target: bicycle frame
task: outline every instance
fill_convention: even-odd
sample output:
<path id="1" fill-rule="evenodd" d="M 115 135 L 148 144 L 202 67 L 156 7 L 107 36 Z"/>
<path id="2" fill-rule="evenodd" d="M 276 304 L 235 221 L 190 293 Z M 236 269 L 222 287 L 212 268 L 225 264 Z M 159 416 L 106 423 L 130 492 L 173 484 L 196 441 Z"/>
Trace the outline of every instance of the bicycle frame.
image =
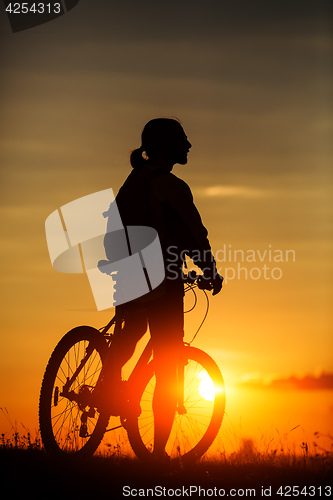
<path id="1" fill-rule="evenodd" d="M 145 347 L 131 373 L 127 381 L 127 383 L 130 389 L 129 390 L 131 393 L 131 387 L 137 383 L 137 381 L 145 366 L 147 366 L 152 356 L 153 351 L 152 346 L 152 341 L 150 338 Z M 177 375 L 177 409 L 176 411 L 180 414 L 186 414 L 186 409 L 184 403 L 184 369 L 188 361 L 185 357 L 184 357 L 182 362 L 178 364 Z M 113 324 L 115 324 L 115 332 L 117 328 L 116 319 L 117 321 L 116 314 L 105 327 L 101 331 L 102 334 L 107 335 L 107 333 Z M 111 339 L 109 342 L 109 349 L 111 346 Z M 183 346 L 188 345 L 187 343 L 183 343 Z"/>
<path id="2" fill-rule="evenodd" d="M 149 339 L 131 373 L 127 381 L 129 392 L 131 392 L 131 387 L 137 385 L 138 378 L 150 361 L 153 352 L 151 339 Z M 89 345 L 84 356 L 71 378 L 68 378 L 62 390 L 59 395 L 65 397 L 71 401 L 75 401 L 80 405 L 80 395 L 70 390 L 70 388 L 88 361 L 94 350 L 93 346 Z M 184 368 L 187 362 L 184 358 L 184 363 L 178 364 L 177 375 L 177 412 L 180 414 L 185 414 L 186 410 L 184 404 Z M 112 338 L 116 331 L 117 327 L 117 316 L 115 315 L 109 322 L 109 323 L 99 331 L 105 337 L 106 341 L 107 349 L 111 349 L 112 343 Z M 108 332 L 113 325 L 115 325 L 115 332 L 110 334 Z"/>

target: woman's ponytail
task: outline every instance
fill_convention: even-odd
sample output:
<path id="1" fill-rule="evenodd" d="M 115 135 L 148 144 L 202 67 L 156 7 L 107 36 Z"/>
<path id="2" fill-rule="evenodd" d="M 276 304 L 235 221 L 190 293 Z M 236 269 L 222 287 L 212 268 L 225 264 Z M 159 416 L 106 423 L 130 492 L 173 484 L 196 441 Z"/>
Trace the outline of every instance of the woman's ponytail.
<path id="1" fill-rule="evenodd" d="M 145 166 L 147 160 L 142 155 L 144 151 L 143 147 L 141 146 L 142 147 L 136 149 L 132 151 L 130 158 L 130 161 L 131 165 L 134 169 L 139 168 L 141 168 Z"/>

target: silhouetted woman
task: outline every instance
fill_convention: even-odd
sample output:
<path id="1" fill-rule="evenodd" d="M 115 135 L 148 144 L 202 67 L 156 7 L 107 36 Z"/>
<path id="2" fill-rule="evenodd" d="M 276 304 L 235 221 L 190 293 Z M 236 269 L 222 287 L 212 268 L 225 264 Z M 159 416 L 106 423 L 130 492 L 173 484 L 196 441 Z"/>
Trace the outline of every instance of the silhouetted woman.
<path id="1" fill-rule="evenodd" d="M 132 152 L 130 160 L 133 169 L 118 193 L 116 201 L 124 226 L 140 225 L 154 227 L 158 232 L 164 257 L 165 271 L 165 280 L 159 287 L 143 297 L 116 307 L 116 313 L 123 321 L 122 333 L 117 343 L 117 376 L 120 381 L 121 367 L 133 354 L 137 341 L 145 334 L 148 325 L 152 339 L 155 364 L 156 384 L 153 401 L 153 406 L 155 425 L 154 454 L 157 459 L 166 459 L 165 449 L 175 414 L 177 398 L 175 389 L 177 377 L 177 359 L 183 340 L 183 293 L 182 268 L 186 253 L 203 270 L 205 279 L 213 286 L 213 294 L 219 293 L 222 286 L 222 278 L 217 272 L 207 236 L 207 231 L 193 202 L 192 194 L 187 184 L 170 172 L 176 164 L 185 165 L 191 145 L 181 125 L 176 119 L 158 118 L 149 121 L 143 129 L 141 146 Z"/>

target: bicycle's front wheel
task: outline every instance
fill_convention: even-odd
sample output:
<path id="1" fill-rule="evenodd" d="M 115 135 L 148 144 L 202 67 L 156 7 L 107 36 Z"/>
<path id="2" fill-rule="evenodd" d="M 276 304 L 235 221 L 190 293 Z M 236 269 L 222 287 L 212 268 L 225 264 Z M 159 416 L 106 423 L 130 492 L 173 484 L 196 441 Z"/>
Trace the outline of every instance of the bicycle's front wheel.
<path id="1" fill-rule="evenodd" d="M 225 407 L 225 390 L 223 378 L 215 361 L 206 353 L 194 347 L 185 346 L 185 353 L 187 362 L 184 368 L 184 407 L 177 410 L 168 442 L 165 450 L 172 460 L 181 458 L 183 462 L 198 460 L 206 452 L 213 442 L 221 426 Z M 134 452 L 139 458 L 147 460 L 152 458 L 154 439 L 154 418 L 152 404 L 155 384 L 153 361 L 147 365 L 145 374 L 141 377 L 141 385 L 137 388 L 142 412 L 138 418 L 129 420 L 127 426 L 128 437 Z"/>
<path id="2" fill-rule="evenodd" d="M 105 340 L 98 330 L 87 326 L 82 326 L 73 329 L 64 336 L 58 344 L 52 354 L 46 369 L 41 389 L 39 405 L 39 418 L 41 437 L 46 451 L 56 454 L 75 454 L 81 456 L 88 456 L 94 453 L 101 441 L 108 423 L 109 415 L 100 414 L 90 404 L 91 396 L 101 371 L 107 346 Z"/>

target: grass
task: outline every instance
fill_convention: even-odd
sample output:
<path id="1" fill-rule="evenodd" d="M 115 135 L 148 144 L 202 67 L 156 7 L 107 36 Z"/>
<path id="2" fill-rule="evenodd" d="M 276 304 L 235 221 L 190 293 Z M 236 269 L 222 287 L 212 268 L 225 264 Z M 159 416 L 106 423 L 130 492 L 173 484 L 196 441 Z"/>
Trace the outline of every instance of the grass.
<path id="1" fill-rule="evenodd" d="M 24 433 L 20 435 L 15 424 L 10 433 L 1 435 L 0 449 L 1 471 L 3 475 L 3 486 L 6 485 L 17 494 L 30 493 L 49 494 L 55 491 L 66 498 L 69 494 L 82 495 L 86 498 L 90 495 L 108 494 L 115 499 L 125 498 L 123 488 L 125 486 L 137 490 L 141 489 L 141 495 L 150 489 L 149 495 L 153 496 L 152 488 L 159 486 L 170 492 L 184 487 L 188 494 L 190 486 L 202 487 L 201 494 L 191 490 L 191 498 L 202 497 L 204 489 L 212 493 L 224 490 L 228 492 L 230 488 L 241 489 L 240 497 L 245 495 L 245 489 L 251 489 L 258 496 L 262 496 L 262 487 L 271 492 L 270 498 L 283 498 L 275 493 L 280 486 L 312 486 L 317 488 L 329 485 L 332 476 L 333 454 L 327 451 L 311 453 L 306 443 L 300 443 L 301 455 L 276 449 L 260 448 L 251 440 L 243 440 L 238 450 L 228 455 L 223 451 L 216 452 L 212 458 L 204 458 L 199 462 L 185 468 L 180 464 L 153 468 L 130 456 L 124 456 L 121 452 L 122 444 L 119 439 L 114 445 L 107 443 L 103 451 L 99 451 L 92 457 L 86 460 L 60 460 L 45 454 L 38 432 L 32 439 L 31 433 L 23 426 Z"/>
<path id="2" fill-rule="evenodd" d="M 217 438 L 210 452 L 197 463 L 186 467 L 180 463 L 163 466 L 149 467 L 135 458 L 132 454 L 125 434 L 119 434 L 112 441 L 107 433 L 104 439 L 104 444 L 93 457 L 85 460 L 72 459 L 62 460 L 50 456 L 44 451 L 38 430 L 34 435 L 21 423 L 22 432 L 19 432 L 17 423 L 12 421 L 5 407 L 0 409 L 12 429 L 8 432 L 0 435 L 0 452 L 2 483 L 18 494 L 38 493 L 48 495 L 55 491 L 66 498 L 70 493 L 81 494 L 85 498 L 91 495 L 108 494 L 116 499 L 125 498 L 123 490 L 124 485 L 137 490 L 137 496 L 152 496 L 154 486 L 159 486 L 171 492 L 184 487 L 189 495 L 189 486 L 202 488 L 201 494 L 191 491 L 191 498 L 202 497 L 204 489 L 208 496 L 217 496 L 214 492 L 225 491 L 225 497 L 231 488 L 240 490 L 241 494 L 237 497 L 246 496 L 245 489 L 252 489 L 252 496 L 263 496 L 262 487 L 271 498 L 283 498 L 276 494 L 280 486 L 319 487 L 323 488 L 331 483 L 333 468 L 333 449 L 327 450 L 319 447 L 320 435 L 315 435 L 316 441 L 312 443 L 300 442 L 297 450 L 288 443 L 289 434 L 297 428 L 291 429 L 288 434 L 280 435 L 278 429 L 273 437 L 263 436 L 256 442 L 250 439 L 241 439 L 235 431 L 226 432 Z M 224 448 L 223 443 L 227 443 L 234 450 L 227 452 Z"/>

